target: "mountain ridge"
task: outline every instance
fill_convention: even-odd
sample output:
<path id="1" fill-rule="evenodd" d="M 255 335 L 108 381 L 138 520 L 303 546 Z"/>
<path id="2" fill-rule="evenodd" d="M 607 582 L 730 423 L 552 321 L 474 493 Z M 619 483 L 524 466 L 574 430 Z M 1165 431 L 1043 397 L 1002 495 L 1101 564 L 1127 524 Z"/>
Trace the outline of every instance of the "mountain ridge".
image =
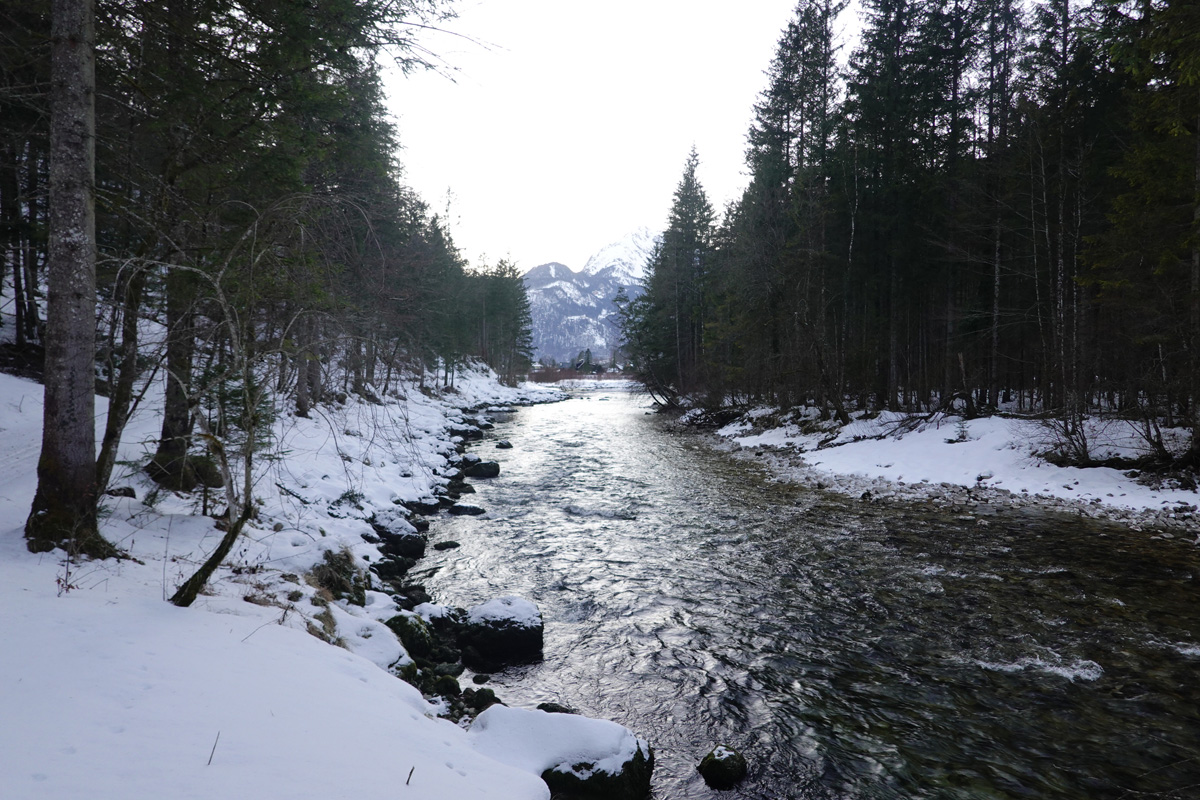
<path id="1" fill-rule="evenodd" d="M 646 228 L 641 228 L 603 247 L 590 257 L 582 270 L 576 271 L 559 262 L 549 262 L 530 268 L 523 277 L 530 303 L 535 358 L 544 362 L 571 363 L 583 350 L 591 350 L 594 361 L 607 361 L 620 344 L 616 305 L 612 302 L 622 287 L 631 298 L 642 294 L 646 268 L 656 237 Z"/>

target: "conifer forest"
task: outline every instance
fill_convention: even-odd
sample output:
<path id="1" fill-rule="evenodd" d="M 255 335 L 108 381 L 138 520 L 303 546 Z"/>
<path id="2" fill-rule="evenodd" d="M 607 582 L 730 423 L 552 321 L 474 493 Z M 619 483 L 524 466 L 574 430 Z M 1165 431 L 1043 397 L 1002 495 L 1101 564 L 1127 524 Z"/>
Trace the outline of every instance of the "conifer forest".
<path id="1" fill-rule="evenodd" d="M 1200 464 L 1200 8 L 1161 0 L 865 0 L 852 11 L 845 0 L 799 0 L 771 60 L 746 140 L 747 188 L 727 209 L 714 209 L 698 179 L 699 153 L 688 156 L 642 296 L 618 299 L 627 350 L 643 383 L 663 403 L 807 405 L 845 423 L 854 410 L 1008 412 L 1044 415 L 1054 422 L 1073 463 L 1090 463 L 1086 418 L 1100 414 L 1132 419 L 1161 463 Z M 510 381 L 525 373 L 531 357 L 529 307 L 517 267 L 507 261 L 470 267 L 453 243 L 447 220 L 404 183 L 397 129 L 384 109 L 382 71 L 440 68 L 418 34 L 455 14 L 445 0 L 367 0 L 93 4 L 93 0 L 7 0 L 0 13 L 0 266 L 15 338 L 1 353 L 8 369 L 45 373 L 48 421 L 29 535 L 51 544 L 94 528 L 95 498 L 107 485 L 125 421 L 152 385 L 166 395 L 162 432 L 150 467 L 164 486 L 221 485 L 236 499 L 224 453 L 252 457 L 271 402 L 283 398 L 302 416 L 329 393 L 383 394 L 403 369 L 449 384 L 456 362 L 481 358 Z M 110 403 L 97 464 L 89 456 L 92 374 Z M 1181 456 L 1163 443 L 1163 427 L 1191 428 L 1191 448 Z M 844 20 L 860 11 L 862 33 L 847 41 Z"/>
<path id="2" fill-rule="evenodd" d="M 1099 800 L 1200 797 L 1200 605 L 1200 0 L 629 0 L 605 4 L 524 0 L 0 0 L 0 631 L 0 800 L 331 797 L 457 800 L 884 798 Z M 566 261 L 623 227 L 576 270 Z"/>
<path id="3" fill-rule="evenodd" d="M 646 385 L 664 402 L 751 403 L 814 407 L 845 422 L 855 409 L 924 412 L 952 408 L 972 416 L 1000 409 L 1052 417 L 1077 464 L 1089 462 L 1085 417 L 1108 413 L 1138 422 L 1147 443 L 1165 462 L 1173 459 L 1162 443 L 1161 425 L 1191 427 L 1193 445 L 1182 461 L 1196 464 L 1200 451 L 1200 7 L 1180 1 L 863 0 L 862 36 L 841 53 L 845 0 L 801 0 L 776 49 L 747 137 L 748 186 L 740 199 L 718 212 L 697 180 L 698 154 L 688 157 L 644 297 L 623 304 L 623 323 L 631 354 Z"/>
<path id="4" fill-rule="evenodd" d="M 46 542 L 63 541 L 65 529 L 94 528 L 95 497 L 106 488 L 121 433 L 132 409 L 166 372 L 163 432 L 151 466 L 163 485 L 187 490 L 201 482 L 222 485 L 212 452 L 252 454 L 272 398 L 286 397 L 302 417 L 322 398 L 350 391 L 369 396 L 387 392 L 402 368 L 448 384 L 463 358 L 483 359 L 510 382 L 526 371 L 530 357 L 528 305 L 516 266 L 505 262 L 468 269 L 440 215 L 404 184 L 397 131 L 384 106 L 382 71 L 442 68 L 416 36 L 454 14 L 443 0 L 337 0 L 315 4 L 293 0 L 93 3 L 87 0 L 8 0 L 0 8 L 0 251 L 6 307 L 17 330 L 5 362 L 40 375 L 45 352 L 48 423 L 30 536 L 47 526 Z M 90 464 L 91 378 L 94 363 L 98 387 L 109 398 L 108 423 L 95 473 Z M 54 218 L 70 195 L 77 201 L 77 220 Z M 56 377 L 73 370 L 84 381 L 61 385 Z M 64 433 L 68 419 L 84 419 L 80 432 Z M 51 437 L 75 438 L 76 454 Z M 47 509 L 72 509 L 55 523 Z M 77 465 L 73 475 L 60 474 L 66 461 Z"/>

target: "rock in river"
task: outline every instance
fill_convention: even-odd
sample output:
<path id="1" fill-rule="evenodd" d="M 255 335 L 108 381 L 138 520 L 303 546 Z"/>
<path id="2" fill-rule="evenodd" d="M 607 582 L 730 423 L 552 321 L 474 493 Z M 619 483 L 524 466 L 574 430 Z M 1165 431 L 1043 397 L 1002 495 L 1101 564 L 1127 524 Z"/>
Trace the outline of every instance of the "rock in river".
<path id="1" fill-rule="evenodd" d="M 464 464 L 463 470 L 465 477 L 476 478 L 493 478 L 498 476 L 500 472 L 500 464 L 494 461 L 480 461 L 473 464 Z"/>
<path id="2" fill-rule="evenodd" d="M 698 769 L 707 784 L 714 789 L 729 789 L 736 785 L 745 778 L 747 771 L 747 763 L 744 757 L 738 752 L 724 745 L 718 745 L 705 756 L 700 763 Z"/>
<path id="3" fill-rule="evenodd" d="M 484 671 L 491 671 L 505 664 L 529 662 L 541 658 L 544 626 L 540 612 L 535 604 L 523 598 L 507 595 L 469 609 L 458 636 L 458 642 L 463 651 L 464 659 Z"/>
<path id="4" fill-rule="evenodd" d="M 641 800 L 648 795 L 654 757 L 648 743 L 617 723 L 567 714 L 555 714 L 493 705 L 481 713 L 471 725 L 468 735 L 479 752 L 541 776 L 555 796 L 601 800 Z"/>

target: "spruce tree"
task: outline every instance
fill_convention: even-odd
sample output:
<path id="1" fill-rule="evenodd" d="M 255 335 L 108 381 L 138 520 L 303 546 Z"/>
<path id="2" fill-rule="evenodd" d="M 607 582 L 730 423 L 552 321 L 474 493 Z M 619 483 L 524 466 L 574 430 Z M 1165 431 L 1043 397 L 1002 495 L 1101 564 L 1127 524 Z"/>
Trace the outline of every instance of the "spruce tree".
<path id="1" fill-rule="evenodd" d="M 662 242 L 648 280 L 648 292 L 655 307 L 661 310 L 655 325 L 667 326 L 672 340 L 669 373 L 657 376 L 679 394 L 689 393 L 701 386 L 704 368 L 703 333 L 705 319 L 706 285 L 708 281 L 714 233 L 714 212 L 696 173 L 700 161 L 694 146 L 686 159 L 682 177 L 675 191 L 667 227 L 662 236 Z"/>

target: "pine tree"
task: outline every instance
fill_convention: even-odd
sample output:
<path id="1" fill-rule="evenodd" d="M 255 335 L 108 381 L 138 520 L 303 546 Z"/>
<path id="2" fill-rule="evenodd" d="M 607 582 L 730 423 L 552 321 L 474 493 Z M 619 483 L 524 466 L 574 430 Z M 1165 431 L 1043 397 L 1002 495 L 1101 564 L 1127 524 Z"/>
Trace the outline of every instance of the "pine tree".
<path id="1" fill-rule="evenodd" d="M 675 191 L 667 226 L 648 278 L 649 303 L 656 311 L 653 325 L 660 328 L 669 326 L 672 342 L 669 365 L 659 363 L 658 368 L 669 370 L 656 376 L 657 381 L 670 387 L 676 394 L 687 394 L 702 385 L 704 367 L 703 334 L 705 318 L 706 286 L 708 282 L 714 232 L 714 212 L 696 174 L 700 161 L 694 146 L 685 163 L 683 175 Z"/>
<path id="2" fill-rule="evenodd" d="M 1121 312 L 1126 323 L 1118 328 L 1126 344 L 1125 356 L 1131 372 L 1125 378 L 1133 396 L 1145 399 L 1147 420 L 1169 413 L 1172 397 L 1187 411 L 1192 433 L 1187 462 L 1200 466 L 1200 9 L 1187 3 L 1145 2 L 1124 13 L 1126 5 L 1108 2 L 1105 35 L 1120 67 L 1132 82 L 1126 93 L 1134 109 L 1128 136 L 1130 144 L 1115 172 L 1124 183 L 1123 192 L 1113 200 L 1110 229 L 1095 239 L 1090 254 L 1101 302 Z"/>

